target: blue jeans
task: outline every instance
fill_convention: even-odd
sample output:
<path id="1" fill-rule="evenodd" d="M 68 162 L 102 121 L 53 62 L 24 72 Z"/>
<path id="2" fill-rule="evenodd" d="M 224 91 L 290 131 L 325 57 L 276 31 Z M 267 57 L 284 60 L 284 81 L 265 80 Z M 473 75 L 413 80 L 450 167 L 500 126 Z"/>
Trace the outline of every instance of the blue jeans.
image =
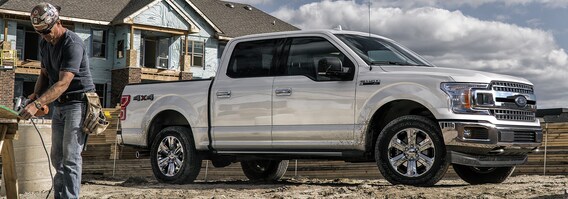
<path id="1" fill-rule="evenodd" d="M 52 141 L 51 156 L 52 164 L 56 171 L 54 178 L 54 194 L 55 198 L 79 198 L 81 182 L 82 166 L 82 159 L 81 154 L 85 141 L 86 135 L 82 132 L 82 127 L 86 109 L 86 102 L 81 103 L 77 103 L 55 104 L 52 118 Z"/>

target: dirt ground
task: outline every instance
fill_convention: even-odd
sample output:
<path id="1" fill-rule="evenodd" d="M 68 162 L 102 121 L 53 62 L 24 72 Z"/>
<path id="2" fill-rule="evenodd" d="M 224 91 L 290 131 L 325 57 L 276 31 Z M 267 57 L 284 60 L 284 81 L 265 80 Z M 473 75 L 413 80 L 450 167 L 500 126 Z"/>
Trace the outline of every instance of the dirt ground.
<path id="1" fill-rule="evenodd" d="M 386 180 L 323 179 L 308 179 L 304 178 L 294 179 L 287 179 L 275 184 L 265 184 L 251 183 L 241 180 L 208 181 L 210 182 L 197 181 L 193 184 L 181 185 L 174 185 L 159 183 L 152 178 L 104 179 L 84 179 L 82 187 L 81 198 L 145 198 L 149 199 L 162 198 L 190 198 L 225 199 L 248 198 L 303 198 L 307 199 L 314 198 L 355 198 L 359 199 L 368 198 L 465 198 L 486 199 L 509 198 L 555 198 L 568 199 L 568 176 L 530 176 L 524 175 L 509 178 L 504 184 L 470 185 L 458 179 L 441 181 L 433 187 L 417 187 L 398 185 L 390 185 Z M 21 194 L 21 198 L 46 198 L 47 191 Z"/>

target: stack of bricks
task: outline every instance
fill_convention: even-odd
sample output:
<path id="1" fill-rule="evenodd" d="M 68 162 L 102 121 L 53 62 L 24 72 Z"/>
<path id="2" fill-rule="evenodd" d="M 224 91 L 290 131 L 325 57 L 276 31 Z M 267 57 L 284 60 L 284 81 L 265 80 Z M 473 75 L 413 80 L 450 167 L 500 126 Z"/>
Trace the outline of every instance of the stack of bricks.
<path id="1" fill-rule="evenodd" d="M 140 83 L 141 81 L 141 68 L 137 67 L 130 67 L 126 68 L 116 69 L 112 70 L 112 80 L 111 104 L 116 104 L 120 103 L 120 100 L 122 93 L 123 90 L 126 85 L 134 83 Z"/>
<path id="2" fill-rule="evenodd" d="M 13 107 L 14 89 L 15 78 L 15 74 L 14 70 L 0 70 L 0 82 L 4 82 L 0 88 L 0 105 L 3 105 L 10 108 Z"/>

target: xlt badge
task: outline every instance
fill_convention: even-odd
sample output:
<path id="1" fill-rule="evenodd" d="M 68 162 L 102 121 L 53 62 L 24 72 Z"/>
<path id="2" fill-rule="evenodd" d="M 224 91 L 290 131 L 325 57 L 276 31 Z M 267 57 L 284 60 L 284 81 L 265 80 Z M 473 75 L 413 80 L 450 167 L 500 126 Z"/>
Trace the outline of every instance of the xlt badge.
<path id="1" fill-rule="evenodd" d="M 380 85 L 380 80 L 361 80 L 359 85 Z"/>

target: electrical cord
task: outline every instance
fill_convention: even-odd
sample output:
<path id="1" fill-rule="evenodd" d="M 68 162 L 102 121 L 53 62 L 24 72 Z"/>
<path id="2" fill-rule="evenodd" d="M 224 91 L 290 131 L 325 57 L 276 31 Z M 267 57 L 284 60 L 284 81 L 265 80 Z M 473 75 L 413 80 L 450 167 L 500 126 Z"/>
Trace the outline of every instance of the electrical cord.
<path id="1" fill-rule="evenodd" d="M 30 120 L 37 132 L 39 136 L 42 143 L 43 147 L 48 159 L 48 167 L 52 182 L 52 185 L 46 197 L 46 199 L 49 198 L 49 194 L 50 195 L 54 185 L 53 186 L 54 181 L 52 172 L 51 167 L 51 161 L 50 156 L 47 150 L 45 143 L 41 134 L 38 128 L 33 120 L 34 119 L 30 119 Z"/>

